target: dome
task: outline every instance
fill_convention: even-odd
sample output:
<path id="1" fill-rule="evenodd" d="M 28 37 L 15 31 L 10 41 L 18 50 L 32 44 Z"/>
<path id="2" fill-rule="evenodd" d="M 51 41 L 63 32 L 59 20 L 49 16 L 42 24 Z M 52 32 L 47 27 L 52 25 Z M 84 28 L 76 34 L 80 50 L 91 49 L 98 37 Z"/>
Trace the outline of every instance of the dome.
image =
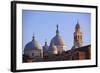
<path id="1" fill-rule="evenodd" d="M 33 37 L 33 40 L 26 44 L 24 49 L 42 49 L 42 46 L 37 42 L 39 41 L 36 41 Z"/>
<path id="2" fill-rule="evenodd" d="M 58 53 L 57 48 L 57 46 L 52 43 L 49 47 L 49 51 L 50 50 L 52 54 L 57 54 Z"/>
<path id="3" fill-rule="evenodd" d="M 57 48 L 54 44 L 52 47 L 52 52 L 53 54 L 57 54 L 58 52 L 57 53 Z"/>
<path id="4" fill-rule="evenodd" d="M 56 45 L 54 45 L 53 43 L 49 46 L 50 50 L 54 50 L 57 49 Z"/>
<path id="5" fill-rule="evenodd" d="M 58 28 L 58 26 L 57 24 L 56 36 L 55 36 L 51 39 L 50 46 L 51 44 L 63 46 L 65 45 L 65 43 L 62 37 L 60 36 Z"/>
<path id="6" fill-rule="evenodd" d="M 60 35 L 57 35 L 51 39 L 51 43 L 50 44 L 54 43 L 52 44 L 56 45 L 59 45 L 64 46 L 65 44 L 64 40 L 63 39 Z"/>

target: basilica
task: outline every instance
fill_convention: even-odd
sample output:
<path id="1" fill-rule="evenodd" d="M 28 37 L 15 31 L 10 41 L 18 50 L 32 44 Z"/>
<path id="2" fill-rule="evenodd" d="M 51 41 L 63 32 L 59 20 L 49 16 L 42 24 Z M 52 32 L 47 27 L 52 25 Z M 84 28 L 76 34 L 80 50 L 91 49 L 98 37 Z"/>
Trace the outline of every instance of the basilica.
<path id="1" fill-rule="evenodd" d="M 79 22 L 78 21 L 75 27 L 75 32 L 73 34 L 73 45 L 71 49 L 69 50 L 67 50 L 67 48 L 66 44 L 64 40 L 60 34 L 59 30 L 59 26 L 57 24 L 56 28 L 56 32 L 55 36 L 51 39 L 50 45 L 46 44 L 48 43 L 46 41 L 44 45 L 39 45 L 41 44 L 37 41 L 35 36 L 33 34 L 32 41 L 29 42 L 25 45 L 24 50 L 23 58 L 23 62 L 39 62 L 52 61 L 56 61 L 71 60 L 78 60 L 91 59 L 91 45 L 89 45 L 83 46 L 83 38 Z"/>

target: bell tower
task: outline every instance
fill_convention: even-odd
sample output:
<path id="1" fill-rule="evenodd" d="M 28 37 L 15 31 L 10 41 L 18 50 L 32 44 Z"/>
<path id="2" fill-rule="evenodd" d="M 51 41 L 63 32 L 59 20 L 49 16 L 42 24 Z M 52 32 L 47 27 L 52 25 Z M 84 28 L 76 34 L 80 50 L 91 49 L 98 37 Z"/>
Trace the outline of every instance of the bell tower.
<path id="1" fill-rule="evenodd" d="M 83 38 L 80 26 L 79 22 L 78 21 L 75 27 L 75 31 L 73 35 L 74 35 L 74 40 L 73 45 L 74 43 L 74 48 L 77 48 L 82 46 L 83 42 Z"/>

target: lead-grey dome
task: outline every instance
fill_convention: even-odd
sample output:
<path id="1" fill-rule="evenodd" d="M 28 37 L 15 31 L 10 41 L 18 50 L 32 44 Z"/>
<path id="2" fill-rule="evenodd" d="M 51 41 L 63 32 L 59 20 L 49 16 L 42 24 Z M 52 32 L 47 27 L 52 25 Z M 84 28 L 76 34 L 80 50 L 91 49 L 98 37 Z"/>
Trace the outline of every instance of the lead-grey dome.
<path id="1" fill-rule="evenodd" d="M 33 40 L 26 44 L 24 49 L 26 50 L 27 49 L 42 49 L 42 47 L 39 43 L 38 40 L 37 42 L 33 36 Z"/>
<path id="2" fill-rule="evenodd" d="M 63 39 L 60 35 L 56 35 L 56 36 L 52 38 L 50 44 L 54 43 L 52 44 L 56 45 L 60 45 L 64 46 L 65 44 L 64 40 Z"/>
<path id="3" fill-rule="evenodd" d="M 49 47 L 51 51 L 57 50 L 57 46 L 52 43 Z"/>
<path id="4" fill-rule="evenodd" d="M 51 44 L 64 46 L 65 44 L 65 43 L 62 37 L 60 36 L 58 28 L 58 26 L 57 24 L 56 36 L 55 36 L 51 39 L 50 46 Z"/>

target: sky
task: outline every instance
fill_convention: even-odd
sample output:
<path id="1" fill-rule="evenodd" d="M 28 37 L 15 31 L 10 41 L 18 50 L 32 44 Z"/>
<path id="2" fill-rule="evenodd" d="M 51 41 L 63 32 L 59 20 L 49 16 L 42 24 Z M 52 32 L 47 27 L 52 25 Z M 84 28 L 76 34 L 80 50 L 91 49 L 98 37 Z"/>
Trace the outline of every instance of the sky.
<path id="1" fill-rule="evenodd" d="M 90 44 L 91 40 L 90 41 L 91 37 L 91 15 L 90 13 L 86 13 L 70 12 L 61 12 L 47 11 L 43 11 L 27 10 L 23 10 L 22 13 L 22 25 L 23 41 L 22 45 L 23 43 L 23 49 L 27 43 L 33 40 L 32 39 L 33 33 L 34 35 L 36 40 L 43 46 L 46 40 L 49 46 L 51 40 L 56 34 L 56 27 L 57 23 L 59 26 L 59 30 L 60 34 L 64 40 L 66 44 L 67 48 L 67 49 L 71 49 L 73 45 L 73 34 L 75 30 L 75 25 L 76 27 L 77 22 L 79 22 L 81 29 L 82 34 L 83 32 L 83 45 L 87 45 Z"/>

